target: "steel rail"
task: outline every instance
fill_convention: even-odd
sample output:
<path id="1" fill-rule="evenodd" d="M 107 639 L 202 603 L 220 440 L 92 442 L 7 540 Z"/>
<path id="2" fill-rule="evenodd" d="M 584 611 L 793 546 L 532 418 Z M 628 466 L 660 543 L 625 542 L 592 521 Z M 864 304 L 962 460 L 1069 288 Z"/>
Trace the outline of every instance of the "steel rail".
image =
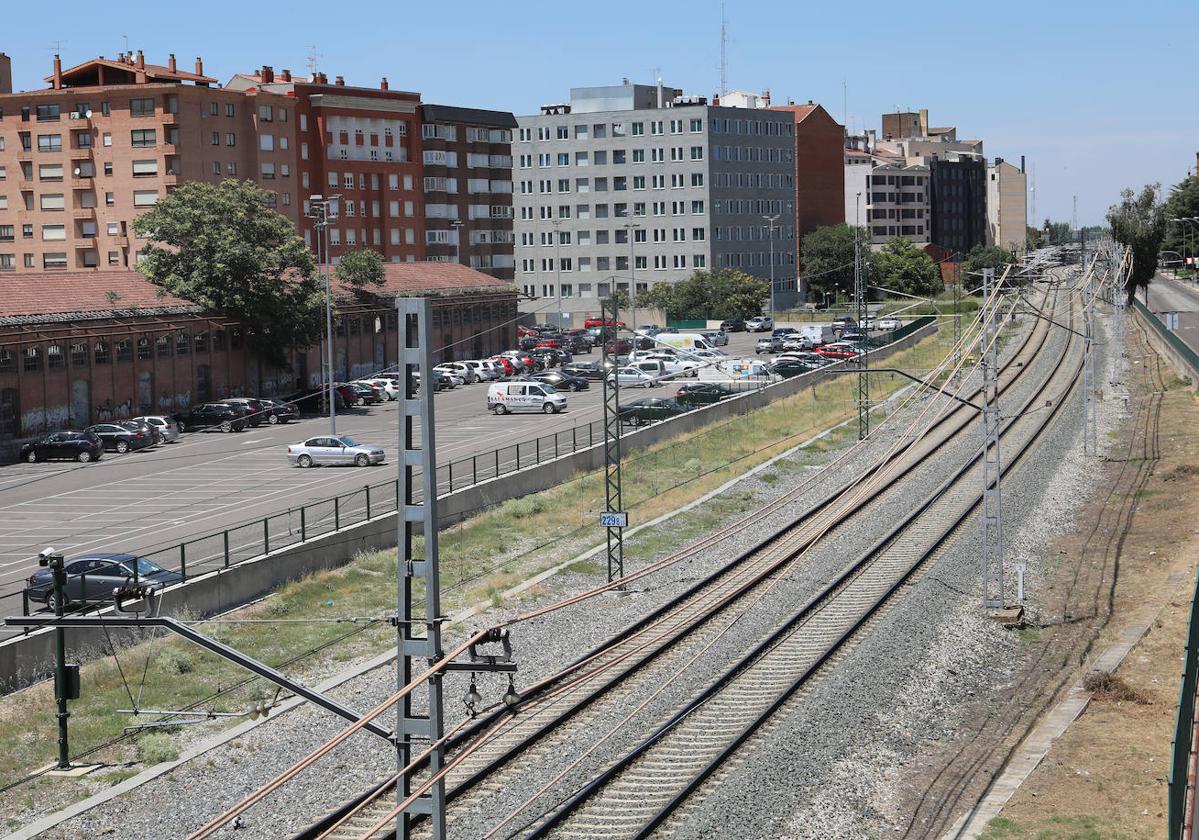
<path id="1" fill-rule="evenodd" d="M 528 837 L 544 837 L 611 781 L 669 735 L 695 712 L 744 675 L 747 670 L 777 649 L 782 641 L 793 635 L 796 627 L 827 607 L 834 600 L 848 591 L 849 587 L 888 547 L 977 466 L 982 457 L 980 448 L 974 457 L 944 482 L 901 522 L 894 527 L 861 558 L 846 569 L 776 630 L 660 728 L 551 813 Z M 901 575 L 882 591 L 859 617 L 840 633 L 793 682 L 762 711 L 752 718 L 737 735 L 640 828 L 634 837 L 645 837 L 674 811 L 798 690 L 851 638 L 874 617 L 891 596 L 911 578 L 977 507 L 981 493 L 953 520 Z M 1015 469 L 1066 403 L 1069 394 L 1077 385 L 1081 361 L 1073 371 L 1052 412 L 1037 425 L 1014 458 L 1010 459 L 1005 472 Z M 1058 359 L 1046 380 L 1025 402 L 1022 410 L 1005 425 L 1004 433 L 1010 436 L 1028 407 L 1058 381 L 1061 368 L 1076 342 L 1071 337 L 1066 351 Z"/>
<path id="2" fill-rule="evenodd" d="M 655 622 L 657 618 L 675 608 L 682 602 L 695 597 L 695 592 L 710 584 L 716 579 L 728 575 L 730 569 L 755 551 L 759 550 L 790 529 L 784 527 L 735 560 L 726 568 L 707 577 L 688 592 L 681 595 L 626 630 L 579 661 L 586 662 L 597 653 L 610 649 L 616 642 L 629 637 Z M 611 688 L 615 683 L 599 689 L 535 733 L 484 768 L 477 771 L 450 792 L 450 798 L 455 798 L 472 785 L 559 725 L 565 719 L 588 705 Z M 384 787 L 376 786 L 373 795 L 361 796 L 296 837 L 323 836 L 331 830 L 333 824 L 344 822 L 351 815 L 369 804 L 368 800 L 381 797 L 386 791 Z M 713 612 L 735 600 L 771 573 L 775 566 L 766 569 L 723 599 L 719 604 L 711 608 Z M 1033 353 L 1034 358 L 1044 345 L 1047 330 L 1034 330 L 1027 332 L 1020 349 L 1004 366 L 1005 370 L 1012 364 L 1019 360 L 1023 351 L 1038 333 L 1040 341 Z M 471 737 L 482 727 L 486 727 L 505 712 L 500 711 L 480 720 L 472 730 L 461 733 L 455 746 Z M 803 518 L 831 503 L 846 488 L 842 487 L 829 496 Z M 939 417 L 930 429 L 945 423 L 958 414 L 950 412 Z M 540 682 L 537 688 L 543 688 L 561 680 L 561 673 Z M 961 423 L 944 439 L 949 440 L 970 424 L 968 420 Z M 925 461 L 936 448 L 930 448 L 910 469 Z M 1005 389 L 1015 383 L 1023 372 L 1022 367 L 1016 376 L 1005 382 Z M 872 494 L 862 504 L 867 504 L 879 495 L 881 490 Z M 641 663 L 646 664 L 660 653 L 660 649 Z M 882 469 L 884 465 L 877 465 L 869 474 Z M 701 621 L 679 634 L 688 632 Z M 531 695 L 526 692 L 526 704 Z"/>

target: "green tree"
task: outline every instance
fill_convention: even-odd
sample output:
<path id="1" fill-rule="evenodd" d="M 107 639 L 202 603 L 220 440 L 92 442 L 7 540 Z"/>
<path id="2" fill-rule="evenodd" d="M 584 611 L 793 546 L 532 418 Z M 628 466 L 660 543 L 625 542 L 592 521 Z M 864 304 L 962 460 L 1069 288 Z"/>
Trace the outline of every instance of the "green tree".
<path id="1" fill-rule="evenodd" d="M 1189 219 L 1199 220 L 1199 176 L 1190 176 L 1172 187 L 1164 209 L 1167 225 L 1161 248 L 1162 251 L 1173 251 L 1186 257 L 1193 257 L 1197 250 L 1196 241 L 1199 236 L 1199 221 L 1193 222 Z"/>
<path id="2" fill-rule="evenodd" d="M 366 292 L 368 286 L 381 287 L 385 281 L 385 265 L 381 254 L 368 248 L 349 251 L 342 256 L 336 270 L 337 279 L 350 286 L 358 293 Z"/>
<path id="3" fill-rule="evenodd" d="M 962 266 L 963 273 L 977 273 L 986 268 L 994 269 L 998 279 L 1005 266 L 1015 261 L 1013 254 L 997 246 L 988 246 L 976 245 L 966 256 Z M 976 282 L 971 282 L 972 287 L 979 284 Z"/>
<path id="4" fill-rule="evenodd" d="M 662 309 L 669 319 L 710 319 L 747 318 L 761 313 L 764 302 L 769 299 L 769 282 L 736 269 L 720 269 L 712 271 L 696 271 L 687 279 L 674 283 L 658 283 L 640 296 L 638 302 Z"/>
<path id="5" fill-rule="evenodd" d="M 1132 267 L 1126 283 L 1126 291 L 1130 301 L 1138 288 L 1146 288 L 1157 270 L 1158 257 L 1167 226 L 1165 207 L 1159 200 L 1160 184 L 1146 185 L 1138 195 L 1128 188 L 1122 191 L 1120 203 L 1111 206 L 1107 214 L 1113 238 L 1128 249 L 1132 258 Z"/>
<path id="6" fill-rule="evenodd" d="M 287 349 L 308 347 L 319 337 L 324 294 L 317 283 L 313 255 L 297 235 L 293 222 L 267 206 L 267 193 L 249 181 L 228 180 L 216 185 L 193 181 L 179 186 L 133 222 L 137 234 L 150 240 L 142 250 L 139 270 L 153 283 L 169 293 L 249 324 L 248 345 L 259 358 L 277 367 L 285 365 Z"/>
<path id="7" fill-rule="evenodd" d="M 877 255 L 877 280 L 870 284 L 890 290 L 916 296 L 929 296 L 939 293 L 944 287 L 938 266 L 924 251 L 905 238 L 895 237 L 886 243 Z"/>
<path id="8" fill-rule="evenodd" d="M 854 228 L 846 224 L 819 227 L 803 237 L 801 244 L 802 279 L 806 281 L 812 299 L 817 300 L 824 294 L 848 296 L 854 291 Z M 857 228 L 861 241 L 861 249 L 867 278 L 874 276 L 875 259 L 870 247 L 870 238 L 866 228 Z"/>
<path id="9" fill-rule="evenodd" d="M 1046 218 L 1042 229 L 1048 231 L 1048 245 L 1062 245 L 1074 242 L 1076 239 L 1070 224 L 1065 222 L 1052 222 L 1050 219 Z"/>
<path id="10" fill-rule="evenodd" d="M 1034 250 L 1042 246 L 1044 237 L 1043 231 L 1034 227 L 1026 226 L 1026 248 L 1029 250 Z"/>

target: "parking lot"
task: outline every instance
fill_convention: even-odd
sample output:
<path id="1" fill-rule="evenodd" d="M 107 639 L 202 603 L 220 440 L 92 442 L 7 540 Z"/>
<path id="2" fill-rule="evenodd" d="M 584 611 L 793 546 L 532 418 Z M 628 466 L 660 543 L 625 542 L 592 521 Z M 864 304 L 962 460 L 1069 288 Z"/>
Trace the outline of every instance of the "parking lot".
<path id="1" fill-rule="evenodd" d="M 57 462 L 0 466 L 0 612 L 20 612 L 19 593 L 36 563 L 37 552 L 50 545 L 70 557 L 88 551 L 127 551 L 149 553 L 194 537 L 393 478 L 398 446 L 397 403 L 351 409 L 338 417 L 337 432 L 385 449 L 388 462 L 376 468 L 330 467 L 302 470 L 288 465 L 286 446 L 328 431 L 328 417 L 308 417 L 298 422 L 231 433 L 189 433 L 176 442 L 121 455 L 109 452 L 97 463 Z M 593 382 L 591 390 L 568 393 L 568 411 L 554 415 L 534 414 L 495 416 L 487 411 L 485 382 L 442 392 L 436 398 L 438 463 L 444 463 L 591 422 L 602 417 L 602 386 Z M 729 355 L 752 355 L 756 337 L 742 333 L 730 336 Z M 672 384 L 667 383 L 636 396 L 673 394 Z M 598 349 L 580 360 L 599 360 Z"/>

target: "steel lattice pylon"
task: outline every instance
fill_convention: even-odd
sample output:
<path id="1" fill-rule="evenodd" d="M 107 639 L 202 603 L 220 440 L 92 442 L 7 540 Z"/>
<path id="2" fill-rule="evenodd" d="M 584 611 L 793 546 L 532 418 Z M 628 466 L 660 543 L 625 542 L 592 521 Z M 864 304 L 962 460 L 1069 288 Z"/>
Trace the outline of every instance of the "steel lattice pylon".
<path id="1" fill-rule="evenodd" d="M 397 303 L 399 327 L 399 360 L 404 383 L 399 415 L 400 487 L 397 545 L 397 685 L 402 689 L 414 677 L 414 660 L 422 660 L 430 667 L 442 658 L 438 555 L 437 500 L 433 394 L 435 390 L 431 343 L 431 301 L 424 298 L 398 298 Z M 403 769 L 419 751 L 413 741 L 438 743 L 444 733 L 442 676 L 438 671 L 427 679 L 427 715 L 415 713 L 413 692 L 404 696 L 398 709 L 396 731 L 397 769 Z M 413 815 L 429 815 L 433 840 L 445 840 L 445 788 L 443 779 L 397 814 L 395 835 L 398 840 L 409 840 Z M 424 616 L 413 616 L 413 582 L 418 579 L 423 583 Z M 444 766 L 444 749 L 438 745 L 429 755 L 428 771 L 434 775 Z M 410 777 L 404 773 L 396 785 L 397 803 L 406 800 L 412 791 Z M 414 543 L 417 533 L 423 534 L 423 551 L 417 556 Z M 418 398 L 416 372 L 423 384 Z"/>
<path id="2" fill-rule="evenodd" d="M 1000 483 L 1001 471 L 999 440 L 998 383 L 998 361 L 999 295 L 996 287 L 994 269 L 983 269 L 984 304 L 989 310 L 985 316 L 981 350 L 983 389 L 983 408 L 982 415 L 984 440 L 983 479 L 983 607 L 990 609 L 1002 609 L 1005 604 L 1003 559 L 1002 504 Z"/>
<path id="3" fill-rule="evenodd" d="M 609 376 L 607 372 L 607 363 L 611 357 L 614 362 L 613 375 L 619 370 L 619 330 L 617 326 L 619 307 L 616 298 L 608 298 L 601 301 L 601 319 L 606 323 L 611 323 L 612 344 L 613 352 L 609 353 L 609 342 L 604 340 L 602 356 L 604 405 L 605 502 L 608 514 L 622 511 L 621 467 L 621 423 L 619 415 L 619 384 L 617 375 Z M 607 531 L 607 569 L 609 582 L 624 575 L 623 540 L 623 528 L 608 526 Z M 631 341 L 637 340 L 635 333 Z"/>

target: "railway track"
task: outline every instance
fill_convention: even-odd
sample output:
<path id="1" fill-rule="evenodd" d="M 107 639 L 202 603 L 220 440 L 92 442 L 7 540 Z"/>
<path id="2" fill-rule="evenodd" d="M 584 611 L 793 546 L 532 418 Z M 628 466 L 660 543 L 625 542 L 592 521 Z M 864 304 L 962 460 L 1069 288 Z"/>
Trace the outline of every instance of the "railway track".
<path id="1" fill-rule="evenodd" d="M 779 570 L 816 541 L 868 510 L 888 493 L 904 492 L 903 479 L 949 442 L 973 426 L 974 409 L 959 405 L 942 411 L 916 440 L 890 461 L 878 464 L 866 474 L 873 486 L 845 503 L 857 483 L 843 484 L 793 522 L 732 561 L 729 565 L 561 672 L 528 690 L 515 718 L 498 711 L 488 715 L 451 742 L 451 754 L 457 752 L 459 762 L 447 777 L 447 786 L 456 811 L 476 806 L 495 791 L 497 773 L 518 773 L 538 765 L 570 735 L 594 723 L 596 701 L 604 697 L 606 706 L 643 695 L 669 670 L 724 634 L 744 606 L 770 586 Z M 794 629 L 819 616 L 862 607 L 855 599 L 868 582 L 892 579 L 905 560 L 896 556 L 851 567 L 835 592 L 827 590 L 807 610 L 777 632 L 799 638 Z M 386 781 L 299 836 L 336 838 L 382 836 L 371 831 L 391 811 L 395 786 Z M 1004 367 L 1001 378 L 1001 392 L 1013 386 L 1047 345 L 1049 327 L 1039 319 Z M 661 739 L 693 716 L 700 720 L 703 710 L 724 708 L 712 696 L 654 737 Z M 810 657 L 813 651 L 780 637 L 771 643 L 779 651 L 771 656 Z M 624 813 L 614 834 L 590 834 L 596 827 L 590 824 L 582 831 L 589 836 L 626 836 L 631 810 L 620 808 Z M 634 799 L 644 799 L 644 784 L 658 790 L 665 787 L 628 774 Z M 679 737 L 693 746 L 719 742 L 708 734 L 696 739 L 691 729 L 683 725 Z M 538 832 L 550 831 L 563 817 L 555 815 L 541 821 Z M 585 812 L 585 795 L 576 805 L 555 813 Z M 909 539 L 929 536 L 918 528 L 909 528 Z M 729 694 L 744 709 L 755 708 L 742 697 Z M 765 667 L 741 663 L 742 670 L 758 673 Z M 1055 300 L 1049 309 L 1056 309 L 1057 290 L 1046 293 Z M 653 781 L 662 778 L 656 768 L 649 775 Z M 751 695 L 765 689 L 750 688 Z M 764 657 L 765 651 L 749 654 Z"/>

